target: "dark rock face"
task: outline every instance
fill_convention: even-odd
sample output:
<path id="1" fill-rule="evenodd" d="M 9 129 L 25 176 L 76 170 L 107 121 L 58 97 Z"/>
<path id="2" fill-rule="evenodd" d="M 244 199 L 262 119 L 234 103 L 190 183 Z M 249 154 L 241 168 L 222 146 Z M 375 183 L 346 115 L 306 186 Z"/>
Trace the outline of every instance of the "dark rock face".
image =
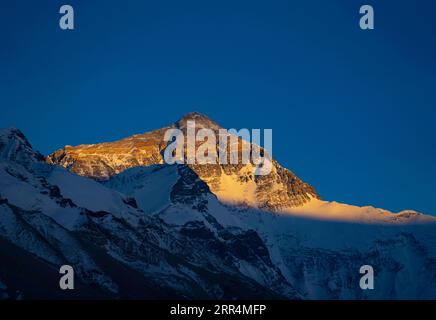
<path id="1" fill-rule="evenodd" d="M 136 209 L 138 209 L 138 206 L 136 200 L 133 198 L 125 198 L 127 199 L 123 199 L 123 202 L 128 205 Z"/>
<path id="2" fill-rule="evenodd" d="M 7 129 L 0 129 L 0 160 L 13 161 L 19 163 L 24 166 L 28 167 L 34 162 L 43 161 L 44 157 L 38 152 L 33 150 L 31 145 L 27 139 L 24 135 L 19 129 L 13 128 Z"/>
<path id="3" fill-rule="evenodd" d="M 191 205 L 193 209 L 199 210 L 201 212 L 206 212 L 207 206 L 207 196 L 210 192 L 209 188 L 206 183 L 204 183 L 192 169 L 187 166 L 183 165 L 178 165 L 178 172 L 180 177 L 176 184 L 173 187 L 171 193 L 171 201 L 174 203 L 180 203 L 187 204 Z"/>
<path id="4" fill-rule="evenodd" d="M 258 186 L 257 193 L 259 199 L 262 204 L 260 208 L 274 211 L 284 207 L 295 207 L 300 206 L 310 200 L 309 195 L 315 198 L 319 198 L 319 197 L 314 188 L 300 179 L 290 171 L 281 167 L 278 163 L 274 161 L 275 172 L 268 176 L 259 176 L 256 181 Z M 273 191 L 274 183 L 283 186 L 281 189 Z"/>
<path id="5" fill-rule="evenodd" d="M 204 128 L 211 129 L 217 134 L 221 127 L 207 116 L 194 112 L 184 116 L 171 126 L 147 133 L 135 135 L 119 141 L 89 145 L 82 145 L 75 147 L 68 146 L 55 152 L 47 157 L 46 162 L 60 165 L 77 174 L 99 180 L 105 180 L 131 167 L 144 166 L 164 163 L 163 152 L 167 145 L 163 138 L 167 129 L 177 128 L 186 133 L 188 120 L 195 121 L 196 130 Z M 241 155 L 243 142 L 239 137 L 239 162 L 235 164 L 187 164 L 219 199 L 226 203 L 226 199 L 223 195 L 229 187 L 222 180 L 231 177 L 235 194 L 244 194 L 248 189 L 255 194 L 248 199 L 236 199 L 233 204 L 275 211 L 282 208 L 300 206 L 310 200 L 310 196 L 314 198 L 319 198 L 314 188 L 300 179 L 294 174 L 281 166 L 273 159 L 273 168 L 270 174 L 265 176 L 254 176 L 252 164 L 242 164 Z M 203 144 L 203 142 L 196 142 L 196 148 Z M 219 147 L 217 143 L 215 152 L 219 153 Z M 230 146 L 228 146 L 228 160 L 230 152 Z"/>

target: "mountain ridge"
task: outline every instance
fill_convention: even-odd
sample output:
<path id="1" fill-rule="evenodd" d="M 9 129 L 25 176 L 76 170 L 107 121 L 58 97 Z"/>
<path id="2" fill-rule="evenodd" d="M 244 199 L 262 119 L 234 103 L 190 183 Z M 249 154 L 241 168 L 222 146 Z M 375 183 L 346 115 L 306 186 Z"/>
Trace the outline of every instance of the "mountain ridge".
<path id="1" fill-rule="evenodd" d="M 141 134 L 137 134 L 114 142 L 66 147 L 48 155 L 46 159 L 48 163 L 60 165 L 75 173 L 98 180 L 105 180 L 131 167 L 146 166 L 164 163 L 163 153 L 168 143 L 164 140 L 164 133 L 169 128 L 179 128 L 186 131 L 187 121 L 196 121 L 196 129 L 207 128 L 217 131 L 222 128 L 209 117 L 197 112 L 192 112 L 185 115 L 168 127 L 163 128 Z M 312 186 L 304 182 L 289 170 L 280 166 L 277 161 L 273 160 L 273 169 L 269 175 L 255 177 L 255 165 L 242 163 L 240 155 L 238 164 L 197 164 L 189 165 L 208 185 L 214 193 L 224 202 L 245 206 L 263 208 L 270 210 L 278 210 L 284 207 L 300 206 L 309 201 L 310 197 L 319 198 L 318 194 Z M 239 154 L 245 142 L 239 138 Z M 217 143 L 216 148 L 220 149 Z"/>
<path id="2" fill-rule="evenodd" d="M 3 242 L 20 248 L 20 261 L 7 251 L 0 267 L 0 297 L 33 299 L 38 298 L 57 297 L 57 283 L 45 284 L 47 288 L 36 293 L 32 287 L 16 280 L 19 275 L 14 267 L 20 263 L 32 264 L 33 256 L 44 261 L 40 272 L 48 277 L 57 277 L 59 266 L 66 263 L 74 266 L 78 278 L 85 287 L 98 287 L 95 296 L 126 299 L 154 299 L 165 298 L 188 299 L 418 299 L 436 299 L 436 288 L 427 285 L 436 277 L 436 218 L 410 211 L 394 214 L 386 210 L 327 202 L 312 197 L 302 205 L 279 208 L 254 207 L 223 201 L 206 182 L 205 176 L 186 164 L 134 166 L 101 182 L 75 174 L 60 166 L 47 163 L 36 155 L 27 140 L 23 140 L 18 132 L 0 131 L 0 155 L 0 246 L 4 249 Z M 373 265 L 376 277 L 376 290 L 361 290 L 359 269 L 363 265 Z M 151 292 L 138 290 L 137 281 L 147 288 L 154 288 Z M 90 290 L 78 297 L 88 298 Z"/>

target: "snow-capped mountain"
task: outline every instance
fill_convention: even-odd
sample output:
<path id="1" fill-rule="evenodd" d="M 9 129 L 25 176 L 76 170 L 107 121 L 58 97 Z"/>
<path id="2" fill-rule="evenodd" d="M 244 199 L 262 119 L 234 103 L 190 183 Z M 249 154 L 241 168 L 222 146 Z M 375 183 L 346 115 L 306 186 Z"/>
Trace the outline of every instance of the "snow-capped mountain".
<path id="1" fill-rule="evenodd" d="M 166 146 L 163 140 L 164 128 L 115 142 L 64 148 L 45 158 L 35 151 L 17 128 L 0 130 L 0 267 L 0 298 L 136 298 L 297 299 L 436 299 L 436 259 L 436 218 L 409 211 L 395 213 L 371 207 L 359 207 L 321 200 L 312 187 L 275 162 L 271 175 L 257 179 L 250 176 L 250 165 L 168 165 L 163 163 L 162 152 Z M 63 291 L 58 288 L 59 266 L 69 264 L 75 268 L 78 279 L 77 290 Z M 196 124 L 216 130 L 220 127 L 208 117 L 192 112 L 169 127 L 184 129 L 187 119 L 196 119 Z M 361 265 L 372 265 L 375 272 L 375 290 L 362 290 L 359 285 Z M 23 279 L 22 273 L 41 275 Z"/>
<path id="2" fill-rule="evenodd" d="M 185 205 L 178 202 L 176 190 L 183 186 L 187 178 L 179 179 L 175 172 L 182 170 L 171 166 L 159 165 L 150 167 L 141 167 L 129 169 L 105 182 L 105 185 L 136 198 L 139 207 L 153 215 L 159 217 L 168 224 L 178 226 L 199 225 L 219 235 L 224 230 L 238 229 L 255 232 L 267 250 L 271 264 L 278 268 L 285 279 L 298 293 L 298 298 L 319 299 L 364 299 L 429 298 L 435 296 L 435 287 L 426 285 L 427 281 L 436 279 L 436 237 L 434 233 L 436 226 L 436 218 L 411 211 L 396 213 L 371 207 L 359 207 L 332 202 L 322 201 L 314 198 L 303 206 L 290 208 L 277 212 L 269 212 L 252 208 L 232 206 L 221 203 L 216 197 L 205 189 L 196 188 L 190 204 L 194 210 L 187 210 Z M 362 291 L 359 286 L 359 268 L 363 265 L 373 266 L 380 282 L 377 291 Z M 240 271 L 261 283 L 265 282 L 257 270 L 240 261 Z M 192 233 L 200 232 L 193 228 Z M 157 195 L 156 186 L 160 191 Z"/>
<path id="3" fill-rule="evenodd" d="M 293 290 L 281 283 L 282 278 L 278 271 L 265 266 L 262 271 L 271 282 L 271 286 L 285 287 L 277 292 L 240 273 L 237 264 L 238 244 L 250 250 L 252 243 L 240 244 L 240 237 L 250 236 L 250 232 L 239 229 L 232 230 L 225 241 L 205 233 L 201 236 L 189 230 L 196 230 L 196 226 L 172 226 L 138 208 L 135 200 L 90 179 L 73 174 L 58 166 L 49 165 L 38 159 L 31 153 L 22 155 L 23 146 L 15 148 L 19 154 L 5 153 L 9 145 L 19 145 L 25 142 L 19 139 L 21 134 L 12 130 L 2 130 L 2 139 L 10 142 L 2 145 L 1 154 L 9 154 L 0 160 L 0 256 L 2 263 L 0 277 L 9 297 L 40 298 L 48 297 L 71 298 L 95 297 L 152 298 L 237 298 L 283 297 Z M 59 267 L 65 264 L 73 265 L 83 287 L 69 295 L 58 288 Z M 28 274 L 40 273 L 52 280 L 36 285 L 34 279 L 24 282 L 16 266 L 20 264 L 34 270 Z M 194 198 L 182 191 L 174 195 L 179 203 L 184 203 L 189 210 L 193 210 Z M 256 256 L 248 263 L 263 266 L 266 262 Z M 180 169 L 180 175 L 189 176 L 193 172 Z M 202 182 L 190 179 L 193 184 Z M 14 255 L 20 256 L 17 262 Z"/>
<path id="4" fill-rule="evenodd" d="M 82 145 L 75 147 L 68 146 L 55 152 L 47 157 L 47 162 L 60 165 L 77 174 L 100 180 L 105 180 L 131 167 L 146 166 L 164 163 L 163 152 L 167 145 L 163 138 L 167 129 L 176 128 L 186 131 L 188 120 L 195 121 L 196 130 L 206 128 L 216 131 L 222 128 L 205 115 L 193 112 L 187 114 L 170 126 L 146 133 L 135 135 L 119 141 L 106 143 L 87 145 Z M 202 165 L 194 164 L 188 166 L 208 185 L 211 190 L 222 202 L 276 211 L 281 208 L 299 206 L 309 201 L 310 197 L 319 198 L 313 187 L 299 179 L 296 175 L 281 166 L 274 160 L 272 171 L 269 175 L 254 177 L 255 167 L 251 164 L 243 164 L 240 156 L 238 165 L 228 164 L 214 164 Z M 245 141 L 239 139 L 239 150 Z M 220 147 L 217 142 L 216 149 Z"/>

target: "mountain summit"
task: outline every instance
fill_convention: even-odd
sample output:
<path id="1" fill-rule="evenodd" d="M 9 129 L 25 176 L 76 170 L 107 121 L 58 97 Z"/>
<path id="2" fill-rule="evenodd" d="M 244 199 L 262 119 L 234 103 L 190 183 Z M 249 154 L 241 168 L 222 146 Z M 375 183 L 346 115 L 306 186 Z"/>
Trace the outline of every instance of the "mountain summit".
<path id="1" fill-rule="evenodd" d="M 0 298 L 48 299 L 52 298 L 178 299 L 436 299 L 436 288 L 428 282 L 436 277 L 436 218 L 411 211 L 396 213 L 370 207 L 361 207 L 319 200 L 312 188 L 275 162 L 272 174 L 252 178 L 250 165 L 209 165 L 161 164 L 163 147 L 162 137 L 167 127 L 152 132 L 133 136 L 116 142 L 65 148 L 47 158 L 48 162 L 58 161 L 70 170 L 48 163 L 34 151 L 24 135 L 17 129 L 0 130 Z M 66 264 L 74 267 L 78 289 L 68 293 L 59 289 L 59 267 Z M 375 271 L 376 290 L 361 290 L 359 269 L 364 265 L 372 266 Z M 101 178 L 95 181 L 69 171 Z M 194 116 L 200 122 L 209 124 L 210 119 Z M 39 275 L 21 280 L 22 273 Z"/>
<path id="2" fill-rule="evenodd" d="M 197 112 L 192 112 L 185 115 L 172 125 L 146 133 L 134 135 L 118 141 L 86 145 L 80 145 L 75 147 L 67 146 L 47 156 L 47 163 L 61 165 L 72 172 L 98 180 L 106 180 L 130 168 L 164 163 L 163 152 L 167 145 L 164 136 L 167 129 L 172 128 L 186 129 L 187 120 L 195 121 L 196 128 L 208 128 L 215 131 L 221 128 L 217 123 L 208 117 Z M 292 207 L 301 206 L 312 198 L 319 198 L 314 188 L 300 179 L 294 174 L 273 160 L 273 167 L 271 173 L 266 176 L 255 176 L 253 164 L 243 164 L 239 156 L 239 164 L 211 164 L 203 165 L 195 164 L 189 166 L 209 187 L 212 192 L 224 203 L 246 206 L 274 211 Z"/>
<path id="3" fill-rule="evenodd" d="M 190 121 L 195 121 L 195 124 L 197 128 L 206 128 L 214 130 L 217 130 L 221 128 L 217 123 L 207 116 L 198 112 L 189 112 L 179 119 L 174 125 L 176 128 L 183 129 L 181 130 L 186 129 L 187 122 Z"/>
<path id="4" fill-rule="evenodd" d="M 15 128 L 4 128 L 0 130 L 0 160 L 16 161 L 24 165 L 27 165 L 35 161 L 39 161 L 45 158 L 40 153 L 33 150 L 31 145 L 27 139 L 24 135 L 19 129 Z"/>

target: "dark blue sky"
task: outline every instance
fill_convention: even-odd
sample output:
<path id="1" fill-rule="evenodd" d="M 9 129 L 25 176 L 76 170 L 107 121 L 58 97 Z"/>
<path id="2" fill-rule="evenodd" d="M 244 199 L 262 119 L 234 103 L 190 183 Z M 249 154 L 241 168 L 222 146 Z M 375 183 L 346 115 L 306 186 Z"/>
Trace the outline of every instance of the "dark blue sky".
<path id="1" fill-rule="evenodd" d="M 273 128 L 273 153 L 279 162 L 313 185 L 325 199 L 361 205 L 372 205 L 392 210 L 413 209 L 436 215 L 436 150 L 435 146 L 436 86 L 436 4 L 433 0 L 401 1 L 308 0 L 290 1 L 204 1 L 38 1 L 2 0 L 0 4 L 0 127 L 16 126 L 26 134 L 35 148 L 46 154 L 67 144 L 73 145 L 114 140 L 169 124 L 191 110 L 205 113 L 226 128 Z M 75 7 L 76 31 L 62 31 L 58 26 L 59 6 L 70 3 Z M 373 4 L 375 11 L 375 31 L 361 31 L 358 26 L 359 8 L 363 4 Z"/>

